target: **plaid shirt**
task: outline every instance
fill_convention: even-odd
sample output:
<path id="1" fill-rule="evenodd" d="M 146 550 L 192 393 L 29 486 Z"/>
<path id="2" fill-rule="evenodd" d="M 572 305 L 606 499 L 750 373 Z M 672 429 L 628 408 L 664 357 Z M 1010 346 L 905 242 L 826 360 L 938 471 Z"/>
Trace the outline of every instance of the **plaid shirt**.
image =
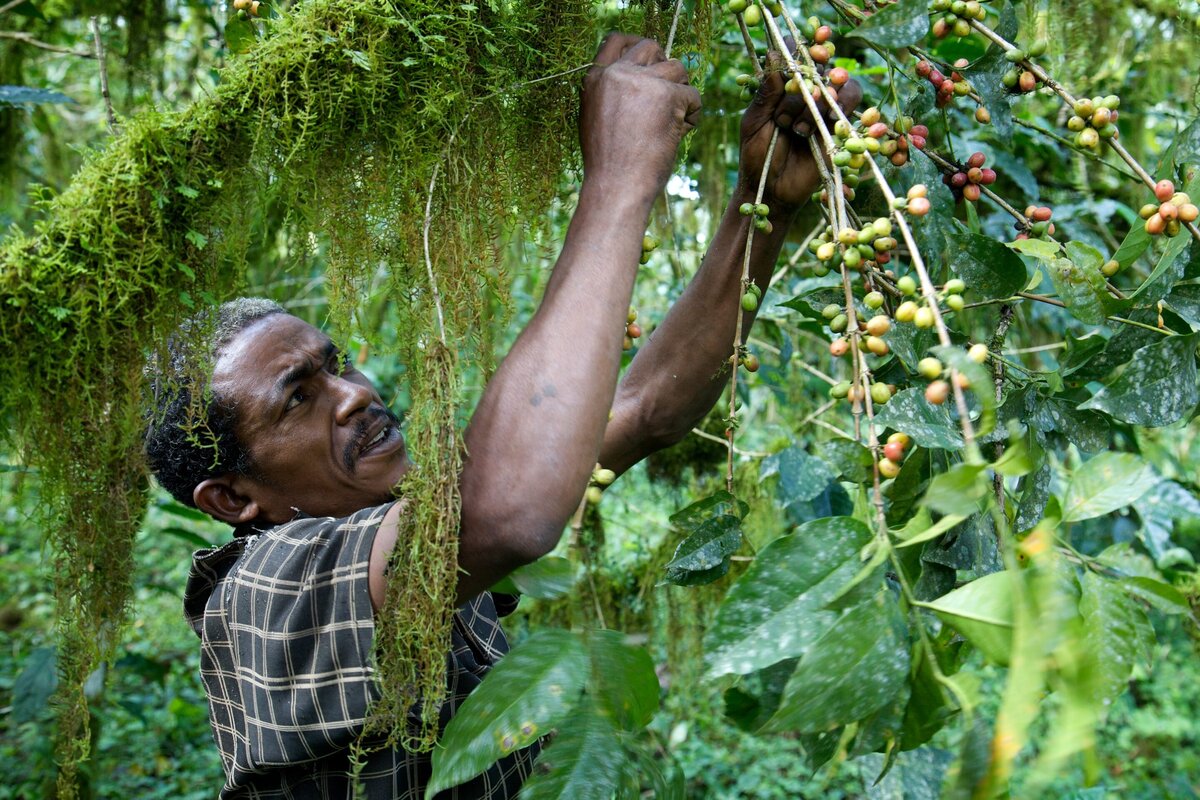
<path id="1" fill-rule="evenodd" d="M 354 797 L 349 779 L 348 746 L 359 738 L 369 704 L 377 695 L 371 660 L 374 619 L 368 584 L 368 564 L 374 536 L 389 505 L 363 510 L 345 519 L 306 518 L 237 538 L 225 545 L 195 552 L 184 601 L 186 617 L 201 640 L 201 676 L 209 696 L 210 720 L 227 779 L 219 797 L 258 800 Z M 447 671 L 448 698 L 441 711 L 443 726 L 509 646 L 497 618 L 515 609 L 515 598 L 485 592 L 460 608 L 454 617 Z M 371 754 L 360 776 L 369 799 L 419 800 L 431 773 L 430 754 L 383 748 Z M 476 779 L 437 796 L 443 800 L 515 797 L 537 754 L 537 745 L 505 757 Z"/>

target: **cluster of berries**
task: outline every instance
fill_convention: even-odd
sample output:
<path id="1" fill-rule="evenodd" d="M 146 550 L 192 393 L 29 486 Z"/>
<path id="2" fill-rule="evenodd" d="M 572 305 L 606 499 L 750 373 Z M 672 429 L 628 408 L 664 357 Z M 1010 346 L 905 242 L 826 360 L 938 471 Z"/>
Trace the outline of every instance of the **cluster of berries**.
<path id="1" fill-rule="evenodd" d="M 1097 147 L 1101 141 L 1119 138 L 1119 131 L 1116 124 L 1119 115 L 1118 108 L 1121 100 L 1116 94 L 1104 97 L 1082 98 L 1075 101 L 1071 109 L 1072 113 L 1067 122 L 1067 128 L 1075 133 L 1074 142 L 1076 146 L 1085 149 L 1091 149 Z"/>
<path id="2" fill-rule="evenodd" d="M 967 37 L 972 32 L 971 20 L 982 21 L 986 19 L 987 13 L 982 4 L 976 0 L 934 0 L 930 5 L 930 10 L 941 15 L 934 20 L 931 30 L 936 38 L 944 38 L 951 34 L 960 37 Z"/>
<path id="3" fill-rule="evenodd" d="M 913 300 L 905 300 L 898 305 L 893 315 L 897 322 L 914 324 L 918 328 L 930 328 L 936 323 L 932 309 Z M 965 307 L 965 301 L 962 296 L 966 288 L 965 283 L 960 279 L 955 278 L 947 281 L 937 296 L 938 301 L 945 304 L 948 310 L 959 312 Z M 896 288 L 905 296 L 910 297 L 916 295 L 918 289 L 917 282 L 910 276 L 904 276 L 896 281 Z"/>
<path id="4" fill-rule="evenodd" d="M 641 327 L 636 321 L 638 318 L 638 312 L 632 305 L 628 311 L 623 344 L 623 349 L 627 351 L 632 349 L 634 345 L 634 341 L 642 336 L 643 332 Z"/>
<path id="5" fill-rule="evenodd" d="M 925 399 L 932 404 L 939 405 L 944 404 L 950 395 L 951 391 L 950 383 L 944 379 L 945 369 L 941 361 L 934 357 L 926 357 L 918 362 L 917 373 L 931 381 L 925 389 Z M 989 354 L 986 345 L 980 343 L 971 346 L 968 350 L 968 357 L 976 363 L 982 364 L 987 358 Z M 956 383 L 960 389 L 969 389 L 969 380 L 961 373 L 956 373 L 954 377 Z"/>
<path id="6" fill-rule="evenodd" d="M 911 439 L 907 434 L 900 432 L 893 432 L 888 438 L 883 448 L 884 458 L 879 461 L 879 474 L 886 479 L 895 478 L 898 474 L 907 449 L 911 443 Z"/>
<path id="7" fill-rule="evenodd" d="M 862 391 L 859 386 L 848 381 L 841 381 L 830 387 L 829 396 L 833 399 L 845 399 L 852 403 L 863 401 Z M 876 382 L 870 385 L 869 393 L 874 405 L 885 405 L 891 398 L 897 389 L 894 385 Z"/>
<path id="8" fill-rule="evenodd" d="M 927 60 L 920 60 L 916 66 L 916 74 L 920 77 L 926 79 L 933 85 L 937 92 L 935 101 L 937 108 L 943 108 L 949 105 L 956 96 L 966 96 L 971 94 L 972 88 L 970 84 L 958 70 L 967 67 L 969 62 L 966 58 L 960 58 L 954 62 L 955 69 L 948 78 L 933 64 Z M 975 115 L 978 122 L 985 124 L 991 121 L 990 112 L 981 105 L 977 110 Z"/>
<path id="9" fill-rule="evenodd" d="M 1140 208 L 1139 215 L 1145 221 L 1144 230 L 1151 235 L 1165 234 L 1172 237 L 1181 231 L 1183 223 L 1194 222 L 1200 214 L 1200 208 L 1191 202 L 1189 195 L 1184 192 L 1176 192 L 1172 181 L 1164 179 L 1155 184 L 1154 192 L 1159 204 L 1149 203 Z"/>
<path id="10" fill-rule="evenodd" d="M 1011 93 L 1029 93 L 1034 91 L 1042 85 L 1036 74 L 1020 64 L 1032 57 L 1042 56 L 1046 51 L 1049 44 L 1043 39 L 1039 39 L 1026 50 L 1014 49 L 1006 51 L 1004 58 L 1014 65 L 1002 77 L 1002 85 Z"/>
<path id="11" fill-rule="evenodd" d="M 1029 205 L 1024 211 L 1024 215 L 1031 223 L 1029 229 L 1025 230 L 1024 224 L 1019 221 L 1013 224 L 1018 229 L 1017 240 L 1022 240 L 1031 238 L 1050 239 L 1056 231 L 1054 224 L 1050 221 L 1053 211 L 1050 207 Z"/>
<path id="12" fill-rule="evenodd" d="M 896 198 L 893 204 L 894 209 L 906 211 L 913 216 L 923 216 L 929 213 L 931 206 L 928 196 L 928 188 L 923 184 L 914 184 L 907 192 L 905 198 Z"/>
<path id="13" fill-rule="evenodd" d="M 773 226 L 768 217 L 770 210 L 769 206 L 764 203 L 755 203 L 745 202 L 739 207 L 739 211 L 742 215 L 752 217 L 754 228 L 769 234 L 773 231 Z"/>
<path id="14" fill-rule="evenodd" d="M 259 17 L 261 10 L 265 7 L 265 3 L 259 2 L 259 0 L 233 0 L 232 6 L 240 18 Z"/>
<path id="15" fill-rule="evenodd" d="M 893 227 L 890 219 L 882 217 L 857 230 L 846 228 L 840 231 L 835 242 L 832 226 L 827 226 L 824 231 L 808 245 L 810 251 L 814 253 L 818 261 L 815 271 L 819 278 L 844 264 L 851 269 L 865 269 L 869 263 L 886 264 L 891 260 L 891 251 L 899 245 L 892 235 Z"/>
<path id="16" fill-rule="evenodd" d="M 601 501 L 603 494 L 603 489 L 614 482 L 617 476 L 613 470 L 603 468 L 598 462 L 594 468 L 588 487 L 585 493 L 586 501 L 594 505 Z"/>
<path id="17" fill-rule="evenodd" d="M 962 168 L 954 172 L 943 175 L 943 181 L 955 194 L 970 202 L 975 202 L 980 198 L 982 191 L 981 187 L 993 184 L 997 178 L 997 174 L 993 169 L 984 167 L 986 156 L 980 152 L 974 152 Z"/>

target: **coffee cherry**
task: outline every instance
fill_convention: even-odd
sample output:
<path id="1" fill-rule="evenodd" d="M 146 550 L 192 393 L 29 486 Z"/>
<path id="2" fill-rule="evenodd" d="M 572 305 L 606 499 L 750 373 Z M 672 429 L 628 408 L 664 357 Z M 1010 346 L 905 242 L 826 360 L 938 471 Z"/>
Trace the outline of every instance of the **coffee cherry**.
<path id="1" fill-rule="evenodd" d="M 818 44 L 809 47 L 810 56 L 815 63 L 820 64 L 824 64 L 828 62 L 830 58 L 829 45 L 822 45 Z"/>
<path id="2" fill-rule="evenodd" d="M 866 337 L 865 344 L 868 351 L 877 356 L 882 356 L 887 355 L 890 350 L 889 346 L 885 340 L 876 336 L 871 335 Z"/>
<path id="3" fill-rule="evenodd" d="M 252 0 L 249 6 L 249 11 L 250 15 L 254 17 L 258 17 L 260 13 L 260 9 L 261 3 L 259 0 Z"/>
<path id="4" fill-rule="evenodd" d="M 747 371 L 752 373 L 757 372 L 760 367 L 760 362 L 757 356 L 753 354 L 747 354 L 741 361 L 742 364 Z"/>
<path id="5" fill-rule="evenodd" d="M 836 67 L 827 73 L 827 79 L 834 87 L 840 87 L 846 84 L 850 80 L 850 75 L 848 71 L 841 67 Z"/>
<path id="6" fill-rule="evenodd" d="M 636 323 L 628 323 L 626 330 L 626 335 L 632 339 L 637 339 L 641 337 L 643 332 L 640 326 Z"/>
<path id="7" fill-rule="evenodd" d="M 1166 222 L 1159 213 L 1154 213 L 1150 218 L 1146 220 L 1144 227 L 1146 233 L 1153 235 L 1161 234 L 1165 230 Z"/>
<path id="8" fill-rule="evenodd" d="M 743 11 L 743 19 L 746 25 L 752 27 L 759 25 L 762 21 L 762 15 L 761 11 L 757 5 L 750 5 Z"/>
<path id="9" fill-rule="evenodd" d="M 943 366 L 939 359 L 932 357 L 927 357 L 920 360 L 917 365 L 917 371 L 921 376 L 931 380 L 939 378 L 943 371 Z"/>
<path id="10" fill-rule="evenodd" d="M 877 291 L 872 291 L 865 296 L 863 300 L 864 304 L 867 308 L 874 309 L 882 307 L 884 300 L 883 294 Z"/>
<path id="11" fill-rule="evenodd" d="M 914 321 L 918 310 L 917 304 L 912 301 L 905 301 L 898 306 L 894 316 L 896 321 L 906 323 Z"/>
<path id="12" fill-rule="evenodd" d="M 830 387 L 829 394 L 832 399 L 841 399 L 846 398 L 849 394 L 851 387 L 850 383 L 846 381 L 842 381 Z"/>
<path id="13" fill-rule="evenodd" d="M 882 117 L 878 107 L 872 106 L 863 111 L 861 118 L 862 124 L 869 127 L 880 122 Z"/>
<path id="14" fill-rule="evenodd" d="M 592 476 L 592 481 L 601 486 L 611 485 L 616 479 L 616 473 L 612 470 L 597 466 L 594 470 Z"/>
<path id="15" fill-rule="evenodd" d="M 1154 193 L 1157 199 L 1161 202 L 1166 202 L 1171 199 L 1175 192 L 1174 183 L 1169 180 L 1165 179 L 1158 182 L 1154 188 Z"/>
<path id="16" fill-rule="evenodd" d="M 841 358 L 849 351 L 849 342 L 843 338 L 839 338 L 830 343 L 829 349 L 832 356 Z"/>
<path id="17" fill-rule="evenodd" d="M 987 346 L 981 343 L 977 343 L 969 348 L 968 353 L 968 357 L 977 364 L 981 364 L 985 362 L 989 354 Z"/>
<path id="18" fill-rule="evenodd" d="M 1025 60 L 1027 56 L 1024 50 L 1018 49 L 1013 49 L 1005 52 L 1004 56 L 1005 60 L 1011 63 L 1016 63 Z"/>
<path id="19" fill-rule="evenodd" d="M 237 11 L 248 10 L 251 2 L 251 0 L 234 0 L 232 7 Z"/>
<path id="20" fill-rule="evenodd" d="M 979 185 L 972 183 L 963 187 L 963 196 L 965 200 L 972 202 L 978 201 L 981 196 L 981 190 Z"/>
<path id="21" fill-rule="evenodd" d="M 1184 222 L 1194 222 L 1200 215 L 1200 209 L 1194 204 L 1188 202 L 1179 206 L 1178 211 L 1179 219 Z"/>
<path id="22" fill-rule="evenodd" d="M 990 124 L 992 118 L 989 110 L 983 106 L 978 106 L 974 115 L 977 122 L 981 124 Z"/>
<path id="23" fill-rule="evenodd" d="M 886 479 L 896 478 L 900 471 L 900 465 L 885 457 L 878 462 L 878 467 L 880 476 Z"/>
<path id="24" fill-rule="evenodd" d="M 739 213 L 745 216 L 750 216 L 754 214 L 755 204 L 748 202 L 739 205 Z"/>
<path id="25" fill-rule="evenodd" d="M 1098 145 L 1100 137 L 1097 131 L 1092 128 L 1086 128 L 1078 133 L 1075 140 L 1077 146 L 1084 148 L 1092 148 Z"/>
<path id="26" fill-rule="evenodd" d="M 743 294 L 741 301 L 741 306 L 744 312 L 753 312 L 757 310 L 758 306 L 758 297 L 753 293 L 748 291 Z"/>
<path id="27" fill-rule="evenodd" d="M 598 486 L 589 486 L 586 491 L 585 495 L 587 502 L 593 505 L 599 504 L 603 496 L 602 489 Z"/>
<path id="28" fill-rule="evenodd" d="M 836 333 L 840 333 L 845 331 L 848 323 L 847 315 L 839 313 L 834 319 L 830 321 L 829 326 L 832 331 Z"/>
<path id="29" fill-rule="evenodd" d="M 895 443 L 890 442 L 884 446 L 883 450 L 885 457 L 891 461 L 898 463 L 902 461 L 905 450 L 903 446 L 897 442 Z"/>
<path id="30" fill-rule="evenodd" d="M 1035 75 L 1031 72 L 1027 71 L 1022 71 L 1018 81 L 1018 86 L 1022 92 L 1027 93 L 1034 91 L 1037 87 L 1037 80 Z"/>
<path id="31" fill-rule="evenodd" d="M 916 312 L 913 322 L 917 328 L 928 328 L 934 326 L 934 316 L 932 310 L 927 307 L 920 307 Z"/>
<path id="32" fill-rule="evenodd" d="M 898 444 L 903 452 L 911 443 L 911 439 L 908 434 L 899 431 L 891 433 L 887 440 L 887 444 Z"/>
<path id="33" fill-rule="evenodd" d="M 929 211 L 931 206 L 929 200 L 924 197 L 917 197 L 909 200 L 907 209 L 909 213 L 915 216 L 925 216 Z"/>
<path id="34" fill-rule="evenodd" d="M 914 278 L 906 275 L 897 280 L 896 285 L 898 290 L 905 295 L 912 295 L 916 293 L 917 289 L 917 284 Z"/>
<path id="35" fill-rule="evenodd" d="M 965 299 L 960 295 L 951 295 L 945 298 L 945 301 L 947 308 L 955 312 L 962 311 L 965 307 Z"/>
<path id="36" fill-rule="evenodd" d="M 829 304 L 822 309 L 822 315 L 826 320 L 831 320 L 841 313 L 841 308 L 836 304 Z"/>
<path id="37" fill-rule="evenodd" d="M 636 321 L 638 317 L 638 312 L 632 305 L 629 309 L 627 316 L 627 324 L 632 323 Z"/>
<path id="38" fill-rule="evenodd" d="M 950 392 L 950 386 L 945 380 L 935 380 L 926 387 L 925 394 L 926 400 L 932 404 L 937 405 L 941 405 L 948 399 Z"/>
<path id="39" fill-rule="evenodd" d="M 1119 271 L 1121 266 L 1119 262 L 1115 260 L 1109 260 L 1102 265 L 1101 272 L 1105 277 L 1111 277 Z"/>
<path id="40" fill-rule="evenodd" d="M 643 238 L 642 249 L 645 253 L 657 249 L 660 245 L 660 240 L 655 236 L 651 234 L 646 234 Z"/>
<path id="41" fill-rule="evenodd" d="M 813 38 L 816 43 L 826 43 L 832 38 L 833 32 L 831 27 L 827 25 L 821 25 L 815 29 Z"/>
<path id="42" fill-rule="evenodd" d="M 866 330 L 870 335 L 878 337 L 885 335 L 891 328 L 891 319 L 883 314 L 872 317 L 866 324 Z"/>
<path id="43" fill-rule="evenodd" d="M 888 384 L 877 382 L 870 387 L 870 395 L 873 403 L 882 405 L 887 403 L 891 398 L 892 392 Z"/>

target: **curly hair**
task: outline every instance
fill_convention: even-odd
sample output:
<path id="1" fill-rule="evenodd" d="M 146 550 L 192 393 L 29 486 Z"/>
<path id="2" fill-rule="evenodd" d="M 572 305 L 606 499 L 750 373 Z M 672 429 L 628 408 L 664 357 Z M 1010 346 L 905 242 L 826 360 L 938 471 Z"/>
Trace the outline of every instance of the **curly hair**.
<path id="1" fill-rule="evenodd" d="M 165 351 L 152 358 L 146 367 L 150 397 L 144 443 L 148 464 L 157 481 L 180 503 L 195 508 L 193 493 L 196 486 L 207 479 L 228 473 L 253 474 L 254 464 L 247 449 L 236 435 L 236 406 L 209 386 L 210 370 L 226 346 L 247 327 L 266 316 L 288 312 L 272 300 L 245 297 L 232 300 L 187 319 L 167 341 Z"/>

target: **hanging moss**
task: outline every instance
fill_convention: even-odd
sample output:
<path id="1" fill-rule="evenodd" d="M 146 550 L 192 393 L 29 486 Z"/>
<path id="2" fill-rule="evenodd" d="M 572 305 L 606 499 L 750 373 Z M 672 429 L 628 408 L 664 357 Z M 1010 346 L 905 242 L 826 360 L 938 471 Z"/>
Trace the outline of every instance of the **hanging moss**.
<path id="1" fill-rule="evenodd" d="M 402 320 L 397 337 L 411 376 L 413 477 L 403 487 L 412 507 L 406 551 L 395 559 L 397 593 L 411 588 L 382 627 L 396 633 L 377 654 L 387 700 L 375 722 L 396 731 L 404 709 L 419 698 L 436 710 L 453 600 L 459 458 L 457 352 L 439 347 L 421 245 L 421 231 L 432 169 L 441 166 L 432 202 L 431 246 L 448 340 L 470 352 L 481 311 L 481 280 L 494 256 L 492 238 L 501 219 L 539 213 L 574 146 L 575 77 L 527 83 L 587 63 L 595 41 L 585 2 L 529 2 L 469 11 L 454 3 L 373 0 L 311 0 L 283 19 L 259 24 L 261 38 L 228 68 L 214 94 L 178 114 L 148 113 L 125 121 L 122 136 L 91 157 L 61 196 L 37 196 L 38 219 L 30 235 L 15 234 L 0 247 L 0 339 L 8 356 L 0 367 L 0 407 L 10 445 L 41 472 L 46 531 L 55 553 L 60 635 L 61 796 L 74 795 L 74 767 L 87 756 L 87 710 L 80 686 L 118 641 L 130 592 L 132 541 L 145 505 L 147 483 L 140 450 L 142 361 L 198 302 L 225 298 L 239 287 L 255 208 L 274 202 L 291 211 L 284 235 L 328 234 L 330 300 L 343 333 L 353 331 L 362 289 L 381 261 L 387 265 Z M 424 730 L 399 735 L 410 747 L 432 743 L 431 710 Z"/>

